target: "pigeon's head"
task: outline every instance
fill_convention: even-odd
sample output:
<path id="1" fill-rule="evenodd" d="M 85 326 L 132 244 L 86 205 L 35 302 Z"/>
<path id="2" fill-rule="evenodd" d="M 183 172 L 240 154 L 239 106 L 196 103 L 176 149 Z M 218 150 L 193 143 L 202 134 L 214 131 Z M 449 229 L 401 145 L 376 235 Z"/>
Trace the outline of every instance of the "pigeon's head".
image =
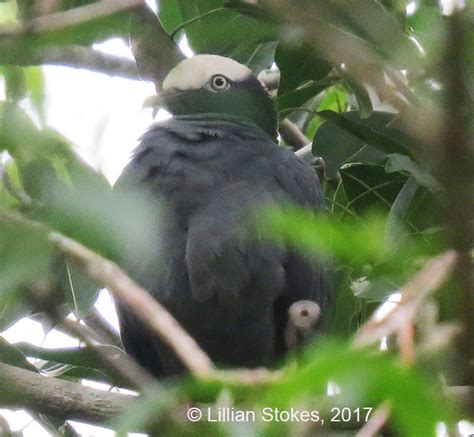
<path id="1" fill-rule="evenodd" d="M 213 55 L 198 55 L 182 61 L 168 74 L 163 83 L 163 91 L 160 97 L 160 104 L 175 115 L 185 115 L 206 114 L 224 118 L 229 117 L 253 124 L 258 126 L 273 138 L 276 138 L 277 126 L 277 116 L 275 106 L 266 88 L 253 74 L 249 68 L 229 58 Z"/>

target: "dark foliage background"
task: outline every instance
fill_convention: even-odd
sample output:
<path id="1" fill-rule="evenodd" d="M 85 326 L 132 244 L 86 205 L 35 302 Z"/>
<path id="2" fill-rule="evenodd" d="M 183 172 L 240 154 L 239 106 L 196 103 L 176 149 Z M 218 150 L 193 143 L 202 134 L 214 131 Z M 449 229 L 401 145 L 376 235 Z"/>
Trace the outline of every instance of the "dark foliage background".
<path id="1" fill-rule="evenodd" d="M 50 232 L 59 232 L 118 264 L 148 244 L 145 216 L 151 212 L 132 194 L 128 197 L 114 196 L 106 179 L 79 159 L 69 141 L 48 127 L 45 121 L 42 70 L 31 65 L 60 64 L 139 79 L 135 64 L 93 51 L 92 44 L 114 35 L 130 39 L 142 79 L 154 81 L 158 89 L 165 74 L 182 56 L 177 45 L 185 35 L 194 53 L 213 53 L 231 57 L 250 66 L 268 86 L 278 103 L 282 141 L 313 163 L 323 183 L 329 214 L 316 220 L 302 211 L 267 211 L 261 221 L 265 238 L 288 240 L 310 257 L 328 254 L 334 261 L 336 298 L 333 321 L 322 339 L 282 363 L 279 376 L 243 384 L 239 379 L 197 376 L 154 384 L 124 411 L 97 419 L 83 405 L 84 415 L 45 409 L 50 394 L 43 390 L 43 402 L 32 402 L 34 395 L 21 390 L 21 375 L 0 373 L 0 405 L 26 408 L 50 433 L 75 434 L 67 419 L 79 419 L 112 427 L 119 432 L 149 428 L 162 435 L 241 435 L 354 434 L 433 435 L 442 422 L 451 436 L 458 433 L 457 422 L 469 417 L 473 380 L 473 286 L 472 255 L 474 195 L 472 99 L 474 94 L 474 5 L 467 0 L 465 8 L 442 12 L 437 1 L 373 0 L 280 1 L 162 0 L 158 2 L 159 20 L 139 1 L 1 1 L 0 70 L 7 94 L 0 104 L 0 332 L 27 316 L 43 322 L 46 330 L 61 324 L 70 311 L 89 328 L 80 335 L 85 347 L 53 350 L 25 344 L 10 344 L 0 338 L 0 363 L 74 383 L 86 379 L 132 388 L 126 369 L 113 369 L 103 355 L 119 353 L 117 338 L 92 310 L 101 282 L 72 258 L 65 256 Z M 326 423 L 278 421 L 239 424 L 186 421 L 186 404 L 233 408 L 257 411 L 265 407 L 320 411 Z M 395 296 L 403 295 L 397 310 L 380 322 L 370 319 L 379 306 Z M 352 413 L 348 419 L 330 423 L 334 407 L 348 407 Z M 372 407 L 371 421 L 356 420 L 354 410 Z M 33 121 L 20 106 L 27 98 L 36 112 L 39 123 Z M 328 381 L 339 388 L 333 396 L 327 396 Z M 380 339 L 387 338 L 388 349 L 380 352 Z M 8 434 L 8 423 L 0 423 L 1 434 Z M 34 365 L 26 358 L 41 358 Z M 442 253 L 436 264 L 429 261 Z"/>

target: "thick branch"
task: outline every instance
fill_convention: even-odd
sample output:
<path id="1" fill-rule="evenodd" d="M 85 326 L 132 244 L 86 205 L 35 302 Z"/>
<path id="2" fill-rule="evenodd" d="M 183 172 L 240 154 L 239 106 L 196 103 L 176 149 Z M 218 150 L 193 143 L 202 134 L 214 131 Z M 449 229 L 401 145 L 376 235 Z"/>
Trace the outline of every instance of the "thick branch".
<path id="1" fill-rule="evenodd" d="M 296 150 L 302 149 L 303 147 L 312 143 L 310 139 L 305 136 L 298 127 L 297 125 L 288 119 L 285 119 L 280 122 L 279 127 L 279 131 L 286 143 Z M 309 149 L 310 154 L 312 149 Z"/>
<path id="2" fill-rule="evenodd" d="M 145 0 L 104 0 L 99 2 L 65 11 L 37 17 L 18 24 L 4 25 L 0 27 L 0 37 L 12 38 L 24 36 L 26 34 L 52 32 L 69 28 L 75 26 L 89 23 L 89 22 L 118 13 L 126 11 L 143 6 Z"/>
<path id="3" fill-rule="evenodd" d="M 123 77 L 129 79 L 138 79 L 151 80 L 151 77 L 139 75 L 135 61 L 121 57 L 103 53 L 84 46 L 70 46 L 61 48 L 51 48 L 34 52 L 19 52 L 14 60 L 9 56 L 4 56 L 4 52 L 0 51 L 0 63 L 17 65 L 22 66 L 43 65 L 57 65 L 88 70 L 113 76 Z"/>
<path id="4" fill-rule="evenodd" d="M 36 412 L 53 416 L 66 420 L 77 420 L 102 425 L 106 424 L 114 417 L 126 410 L 136 397 L 96 389 L 56 378 L 46 377 L 36 373 L 5 364 L 0 363 L 0 405 L 4 407 L 20 407 L 30 409 Z"/>
<path id="5" fill-rule="evenodd" d="M 445 101 L 445 113 L 443 141 L 438 154 L 438 172 L 446 191 L 447 204 L 445 214 L 452 244 L 459 254 L 457 269 L 459 287 L 458 296 L 452 300 L 457 303 L 463 325 L 463 332 L 458 349 L 464 361 L 463 376 L 467 385 L 474 385 L 474 317 L 474 278 L 472 256 L 472 251 L 474 244 L 474 186 L 473 182 L 474 152 L 472 145 L 472 120 L 468 117 L 472 107 L 465 75 L 468 67 L 464 60 L 468 35 L 466 30 L 468 25 L 464 12 L 456 10 L 451 17 L 447 17 L 447 44 L 445 52 L 445 84 L 446 88 Z M 471 403 L 474 412 L 474 399 Z"/>
<path id="6" fill-rule="evenodd" d="M 184 58 L 184 56 L 162 26 L 159 19 L 146 4 L 143 7 L 135 11 L 133 16 L 131 30 L 131 36 L 132 50 L 141 76 L 151 78 L 155 84 L 156 89 L 160 91 L 162 82 L 170 70 Z"/>

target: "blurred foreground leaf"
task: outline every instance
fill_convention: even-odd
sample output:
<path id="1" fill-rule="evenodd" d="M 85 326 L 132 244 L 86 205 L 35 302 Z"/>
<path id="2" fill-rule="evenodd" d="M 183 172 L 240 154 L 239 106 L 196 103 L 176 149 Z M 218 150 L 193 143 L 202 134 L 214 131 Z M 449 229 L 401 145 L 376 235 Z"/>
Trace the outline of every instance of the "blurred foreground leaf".
<path id="1" fill-rule="evenodd" d="M 37 52 L 52 46 L 64 46 L 68 44 L 90 44 L 111 36 L 122 35 L 127 31 L 129 20 L 129 10 L 134 7 L 141 6 L 141 2 L 133 1 L 127 2 L 105 1 L 33 19 L 27 28 L 31 31 L 25 31 L 23 27 L 17 24 L 5 25 L 0 29 L 0 62 L 7 64 L 18 63 L 21 59 L 34 57 Z"/>

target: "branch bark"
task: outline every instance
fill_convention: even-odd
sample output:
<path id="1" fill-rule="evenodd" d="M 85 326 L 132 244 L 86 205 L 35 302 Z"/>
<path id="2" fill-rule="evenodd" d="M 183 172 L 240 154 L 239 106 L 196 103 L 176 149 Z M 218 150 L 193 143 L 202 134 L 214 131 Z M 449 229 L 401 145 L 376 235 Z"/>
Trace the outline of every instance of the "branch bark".
<path id="1" fill-rule="evenodd" d="M 5 407 L 16 407 L 27 408 L 39 413 L 50 415 L 66 420 L 77 420 L 99 425 L 106 425 L 111 419 L 126 410 L 136 398 L 134 396 L 115 393 L 96 389 L 68 381 L 50 377 L 46 377 L 36 373 L 6 364 L 0 363 L 0 406 Z"/>
<path id="2" fill-rule="evenodd" d="M 87 23 L 91 21 L 118 13 L 131 10 L 140 7 L 144 6 L 144 0 L 102 0 L 102 1 L 84 6 L 75 8 L 62 12 L 58 12 L 47 15 L 36 17 L 18 24 L 4 25 L 0 27 L 0 37 L 5 39 L 22 37 L 26 34 L 31 34 L 52 32 Z"/>
<path id="3" fill-rule="evenodd" d="M 4 56 L 4 52 L 0 50 L 0 63 L 10 65 L 28 66 L 39 65 L 56 65 L 88 70 L 94 72 L 136 80 L 140 79 L 152 81 L 152 77 L 139 74 L 135 61 L 121 57 L 103 53 L 89 47 L 79 46 L 70 46 L 61 48 L 51 48 L 34 52 L 19 52 L 14 60 L 9 56 Z"/>
<path id="4" fill-rule="evenodd" d="M 131 35 L 132 51 L 137 63 L 138 69 L 142 77 L 150 77 L 154 83 L 158 92 L 161 88 L 161 85 L 168 72 L 181 61 L 184 57 L 179 48 L 169 36 L 161 24 L 160 20 L 146 4 L 141 8 L 136 10 L 132 18 Z"/>
<path id="5" fill-rule="evenodd" d="M 469 67 L 464 63 L 468 23 L 463 10 L 455 10 L 451 16 L 446 17 L 447 33 L 447 42 L 445 50 L 444 77 L 446 86 L 445 101 L 445 116 L 442 142 L 437 155 L 438 173 L 446 191 L 447 204 L 445 210 L 445 215 L 450 238 L 453 246 L 458 252 L 457 274 L 459 287 L 455 300 L 463 325 L 463 332 L 457 349 L 463 360 L 463 376 L 465 384 L 474 386 L 474 317 L 474 279 L 472 253 L 474 242 L 474 184 L 473 180 L 474 154 L 471 123 L 472 107 L 465 73 Z M 471 402 L 471 411 L 474 411 L 474 398 Z"/>

